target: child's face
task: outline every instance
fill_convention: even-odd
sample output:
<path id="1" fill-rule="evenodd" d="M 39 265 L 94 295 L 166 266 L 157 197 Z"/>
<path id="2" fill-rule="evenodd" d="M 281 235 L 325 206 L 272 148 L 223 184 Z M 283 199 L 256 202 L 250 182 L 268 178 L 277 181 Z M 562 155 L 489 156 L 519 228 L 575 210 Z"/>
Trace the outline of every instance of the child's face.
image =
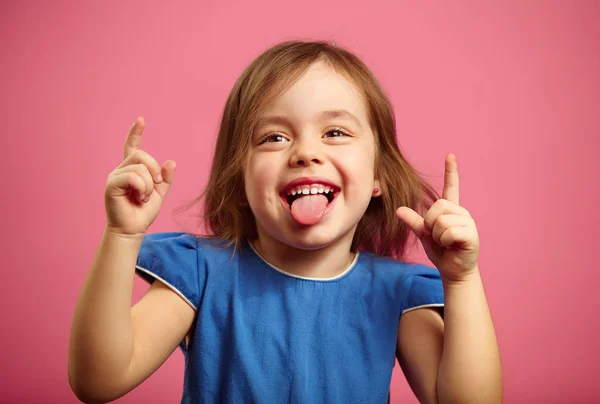
<path id="1" fill-rule="evenodd" d="M 259 238 L 269 237 L 287 245 L 302 249 L 315 249 L 325 247 L 341 240 L 351 241 L 357 224 L 368 206 L 374 187 L 380 186 L 374 178 L 374 135 L 370 127 L 367 110 L 359 90 L 350 82 L 323 62 L 313 64 L 298 81 L 279 97 L 269 103 L 254 132 L 245 167 L 245 189 L 248 201 L 256 219 Z M 290 182 L 304 177 L 319 177 L 310 181 L 319 189 L 324 189 L 327 184 L 335 186 L 336 191 L 335 198 L 313 195 L 299 198 L 290 205 L 287 195 Z"/>

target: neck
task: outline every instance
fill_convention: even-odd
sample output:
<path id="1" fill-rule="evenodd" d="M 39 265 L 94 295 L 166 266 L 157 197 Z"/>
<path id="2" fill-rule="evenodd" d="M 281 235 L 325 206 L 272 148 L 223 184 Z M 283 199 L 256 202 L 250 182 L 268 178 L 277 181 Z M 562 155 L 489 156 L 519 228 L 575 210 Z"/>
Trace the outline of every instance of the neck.
<path id="1" fill-rule="evenodd" d="M 262 231 L 259 230 L 259 237 L 252 241 L 252 245 L 265 261 L 285 272 L 298 276 L 313 278 L 333 278 L 345 272 L 351 264 L 355 258 L 356 254 L 350 251 L 354 231 L 349 232 L 346 236 L 325 247 L 309 250 L 294 247 L 281 242 L 267 235 Z"/>

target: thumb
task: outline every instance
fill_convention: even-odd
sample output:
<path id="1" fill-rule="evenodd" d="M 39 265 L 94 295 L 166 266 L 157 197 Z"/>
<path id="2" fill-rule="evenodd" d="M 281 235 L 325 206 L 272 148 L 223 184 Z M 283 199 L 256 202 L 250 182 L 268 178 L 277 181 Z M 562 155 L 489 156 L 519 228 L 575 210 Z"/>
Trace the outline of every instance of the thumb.
<path id="1" fill-rule="evenodd" d="M 424 231 L 424 218 L 412 209 L 407 207 L 399 207 L 396 211 L 396 216 L 404 222 L 413 232 L 417 237 L 417 238 L 422 239 L 425 234 Z"/>
<path id="2" fill-rule="evenodd" d="M 176 163 L 172 160 L 168 160 L 163 163 L 161 170 L 161 174 L 164 180 L 160 184 L 156 184 L 155 188 L 160 195 L 162 199 L 164 199 L 170 188 L 173 182 L 176 168 Z"/>

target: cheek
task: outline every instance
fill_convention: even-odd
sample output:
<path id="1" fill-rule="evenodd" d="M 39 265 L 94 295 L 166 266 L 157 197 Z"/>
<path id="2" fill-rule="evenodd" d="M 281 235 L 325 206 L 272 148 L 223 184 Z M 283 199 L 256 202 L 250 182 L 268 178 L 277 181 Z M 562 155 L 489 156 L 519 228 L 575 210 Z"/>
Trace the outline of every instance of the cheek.
<path id="1" fill-rule="evenodd" d="M 262 155 L 254 155 L 249 157 L 245 173 L 245 188 L 249 199 L 255 199 L 263 200 L 272 192 L 277 183 L 277 173 L 279 172 L 279 168 L 274 160 Z"/>
<path id="2" fill-rule="evenodd" d="M 353 177 L 359 180 L 361 184 L 365 184 L 365 179 L 372 181 L 374 174 L 374 151 L 372 146 L 365 146 L 361 148 L 354 148 L 346 152 L 344 156 L 344 160 L 347 170 L 351 173 Z"/>
<path id="3" fill-rule="evenodd" d="M 371 199 L 372 187 L 374 180 L 374 151 L 372 146 L 363 145 L 363 148 L 354 148 L 351 150 L 347 150 L 341 163 L 344 168 L 342 172 L 345 177 L 347 196 L 357 206 L 366 207 Z"/>

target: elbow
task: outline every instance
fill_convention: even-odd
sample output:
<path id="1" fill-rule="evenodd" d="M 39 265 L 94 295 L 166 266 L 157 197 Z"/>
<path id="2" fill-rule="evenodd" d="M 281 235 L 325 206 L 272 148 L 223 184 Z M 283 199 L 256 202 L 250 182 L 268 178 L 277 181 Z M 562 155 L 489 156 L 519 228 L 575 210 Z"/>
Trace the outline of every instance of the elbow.
<path id="1" fill-rule="evenodd" d="M 80 402 L 88 404 L 95 404 L 106 403 L 107 401 L 100 400 L 92 395 L 84 388 L 80 386 L 75 383 L 69 378 L 69 384 L 72 391 Z"/>
<path id="2" fill-rule="evenodd" d="M 106 390 L 99 387 L 90 382 L 91 378 L 79 372 L 75 371 L 69 364 L 68 377 L 69 386 L 74 394 L 80 402 L 88 404 L 102 404 L 110 402 L 117 398 L 116 396 L 106 394 Z"/>
<path id="3" fill-rule="evenodd" d="M 112 401 L 118 397 L 106 398 L 108 397 L 102 397 L 91 389 L 87 389 L 83 386 L 79 386 L 69 380 L 70 387 L 74 394 L 80 402 L 87 404 L 103 404 L 108 403 Z"/>
<path id="4" fill-rule="evenodd" d="M 68 382 L 71 390 L 79 401 L 88 404 L 102 404 L 111 402 L 124 395 L 127 391 L 123 389 L 122 377 L 118 377 L 119 374 L 113 370 L 99 369 L 97 365 L 80 359 L 71 352 L 68 359 Z M 106 377 L 107 373 L 112 377 Z"/>
<path id="5" fill-rule="evenodd" d="M 108 401 L 101 400 L 94 396 L 90 390 L 85 385 L 81 377 L 78 378 L 74 376 L 70 368 L 68 377 L 69 385 L 72 391 L 79 401 L 83 403 L 90 404 L 98 404 L 105 403 Z"/>

